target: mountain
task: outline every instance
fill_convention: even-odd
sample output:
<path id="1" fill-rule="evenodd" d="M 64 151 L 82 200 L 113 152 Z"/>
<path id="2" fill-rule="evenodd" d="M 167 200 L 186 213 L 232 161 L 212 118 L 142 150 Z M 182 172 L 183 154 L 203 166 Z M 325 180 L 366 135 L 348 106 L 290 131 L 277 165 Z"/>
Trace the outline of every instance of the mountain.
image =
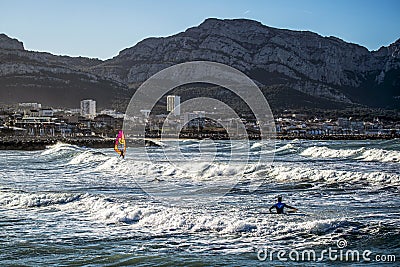
<path id="1" fill-rule="evenodd" d="M 43 53 L 24 51 L 21 43 L 16 40 L 3 41 L 4 37 L 0 37 L 0 84 L 1 92 L 6 88 L 20 88 L 20 95 L 30 92 L 43 91 L 42 96 L 48 93 L 58 95 L 64 92 L 58 85 L 71 91 L 69 96 L 79 98 L 85 89 L 91 93 L 106 96 L 109 92 L 113 95 L 118 91 L 126 95 L 129 87 L 131 93 L 145 80 L 160 70 L 178 63 L 200 60 L 213 61 L 229 65 L 240 70 L 252 78 L 259 86 L 272 106 L 279 108 L 301 107 L 340 108 L 350 106 L 360 106 L 390 108 L 400 108 L 400 39 L 387 47 L 382 47 L 376 51 L 370 51 L 359 45 L 345 42 L 335 37 L 323 37 L 313 32 L 285 30 L 268 27 L 256 21 L 241 19 L 228 20 L 208 19 L 198 26 L 172 36 L 159 38 L 148 38 L 129 48 L 123 50 L 114 58 L 104 61 L 82 58 L 61 57 Z M 225 99 L 231 94 L 220 89 L 192 85 L 179 89 L 181 93 L 185 94 L 184 99 L 198 95 L 202 92 Z M 39 83 L 40 87 L 31 86 Z M 56 85 L 50 86 L 51 81 Z"/>
<path id="2" fill-rule="evenodd" d="M 20 102 L 38 102 L 48 106 L 77 108 L 80 104 L 80 100 L 90 98 L 96 99 L 98 107 L 119 107 L 120 98 L 127 98 L 128 89 L 126 85 L 105 77 L 88 72 L 87 68 L 100 64 L 102 61 L 95 59 L 91 59 L 80 57 L 56 56 L 49 53 L 26 51 L 22 43 L 3 34 L 0 34 L 0 104 L 8 104 Z"/>
<path id="3" fill-rule="evenodd" d="M 256 21 L 241 19 L 230 20 L 208 19 L 197 27 L 190 28 L 183 32 L 166 38 L 148 38 L 131 47 L 120 52 L 118 56 L 92 68 L 93 72 L 121 81 L 131 87 L 135 87 L 155 73 L 160 70 L 178 63 L 197 60 L 208 60 L 226 64 L 242 71 L 258 82 L 264 91 L 284 90 L 288 94 L 299 95 L 294 90 L 304 93 L 304 97 L 308 96 L 344 104 L 350 104 L 354 103 L 377 107 L 399 106 L 400 86 L 400 39 L 388 47 L 383 47 L 377 51 L 371 52 L 359 45 L 347 43 L 335 37 L 323 37 L 313 32 L 295 31 L 278 29 L 265 26 Z"/>

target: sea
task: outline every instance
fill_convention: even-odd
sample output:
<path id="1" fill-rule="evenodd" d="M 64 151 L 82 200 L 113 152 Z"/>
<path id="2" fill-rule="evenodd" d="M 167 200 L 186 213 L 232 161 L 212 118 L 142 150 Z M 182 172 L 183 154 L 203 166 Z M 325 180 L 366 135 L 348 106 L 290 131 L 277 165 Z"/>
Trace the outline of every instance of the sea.
<path id="1" fill-rule="evenodd" d="M 204 143 L 194 140 L 164 141 L 159 146 L 142 149 L 129 146 L 124 160 L 111 149 L 94 149 L 59 143 L 41 151 L 0 151 L 0 266 L 328 266 L 400 266 L 400 139 L 389 140 L 325 141 L 295 140 L 276 141 L 274 151 L 264 151 L 262 142 L 252 140 L 247 153 L 249 160 L 240 167 L 240 161 L 230 162 L 232 147 L 238 147 L 242 141 L 215 141 Z M 271 214 L 268 209 L 276 202 L 280 195 L 285 203 L 298 209 L 295 213 Z M 177 151 L 190 159 L 186 167 L 172 162 L 165 155 L 168 150 Z M 260 161 L 260 153 L 273 153 L 269 162 Z M 197 157 L 198 153 L 216 153 L 215 157 Z M 221 184 L 230 186 L 219 191 Z"/>

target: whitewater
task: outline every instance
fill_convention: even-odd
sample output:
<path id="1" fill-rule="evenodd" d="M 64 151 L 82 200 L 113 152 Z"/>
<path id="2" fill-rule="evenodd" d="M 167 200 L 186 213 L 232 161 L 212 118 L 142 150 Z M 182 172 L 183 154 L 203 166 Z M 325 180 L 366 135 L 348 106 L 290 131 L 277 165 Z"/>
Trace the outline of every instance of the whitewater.
<path id="1" fill-rule="evenodd" d="M 397 254 L 397 262 L 384 264 L 394 267 L 400 258 L 400 140 L 316 141 L 296 140 L 276 142 L 273 163 L 259 162 L 260 153 L 272 153 L 261 149 L 265 144 L 252 140 L 248 152 L 249 162 L 244 166 L 229 164 L 232 148 L 241 146 L 240 141 L 215 141 L 202 147 L 199 140 L 179 140 L 179 150 L 190 156 L 205 151 L 205 156 L 200 156 L 185 168 L 178 167 L 167 160 L 164 152 L 177 144 L 164 142 L 161 147 L 148 147 L 145 154 L 136 148 L 128 148 L 125 160 L 120 159 L 112 149 L 91 149 L 61 143 L 40 151 L 0 151 L 0 266 L 7 266 L 175 266 L 179 265 L 212 266 L 254 266 L 277 265 L 300 266 L 305 262 L 271 260 L 260 261 L 258 254 L 261 248 L 294 250 L 311 249 L 318 251 L 336 247 L 337 240 L 346 240 L 348 249 L 369 250 L 374 254 Z M 234 181 L 233 186 L 219 198 L 210 198 L 206 193 L 193 201 L 170 203 L 156 197 L 148 189 L 158 190 L 172 198 L 205 185 L 227 184 Z M 298 213 L 283 215 L 271 215 L 268 210 L 280 194 L 285 202 L 299 209 Z M 211 164 L 200 166 L 207 153 L 216 153 Z M 331 263 L 326 259 L 309 265 L 325 266 Z M 365 262 L 347 262 L 346 265 L 362 266 Z M 257 180 L 257 187 L 250 190 L 248 185 Z M 172 184 L 180 190 L 170 190 Z M 378 262 L 367 263 L 378 266 Z"/>

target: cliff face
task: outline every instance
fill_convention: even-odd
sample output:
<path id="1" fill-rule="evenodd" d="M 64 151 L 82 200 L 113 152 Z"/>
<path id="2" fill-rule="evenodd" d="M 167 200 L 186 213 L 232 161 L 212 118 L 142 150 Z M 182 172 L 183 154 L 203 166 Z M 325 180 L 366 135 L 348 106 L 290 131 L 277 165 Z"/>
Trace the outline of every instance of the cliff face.
<path id="1" fill-rule="evenodd" d="M 400 55 L 400 40 L 375 52 L 371 52 L 359 45 L 347 43 L 335 37 L 324 37 L 311 32 L 307 32 L 284 30 L 267 27 L 256 21 L 239 19 L 233 20 L 208 19 L 200 25 L 173 36 L 164 38 L 150 38 L 142 41 L 133 47 L 124 50 L 116 57 L 92 68 L 91 71 L 124 82 L 133 88 L 163 68 L 179 63 L 196 60 L 206 60 L 220 62 L 236 68 L 247 74 L 259 83 L 261 87 L 278 85 L 297 90 L 314 97 L 345 103 L 374 104 L 366 101 L 375 94 L 382 95 L 383 100 L 375 104 L 381 106 L 397 104 L 395 96 L 400 95 L 399 83 Z M 392 80 L 391 84 L 384 83 L 387 78 Z"/>
<path id="2" fill-rule="evenodd" d="M 18 77 L 26 77 L 32 75 L 39 79 L 58 78 L 60 74 L 67 77 L 61 78 L 63 85 L 75 81 L 84 81 L 85 86 L 74 89 L 77 94 L 85 88 L 96 88 L 99 83 L 103 84 L 104 92 L 126 91 L 126 87 L 136 88 L 145 80 L 160 70 L 178 63 L 199 60 L 213 61 L 229 65 L 242 71 L 255 80 L 269 98 L 278 99 L 277 105 L 284 106 L 288 103 L 294 103 L 300 98 L 305 100 L 297 105 L 312 105 L 317 102 L 323 102 L 330 107 L 358 104 L 379 107 L 400 107 L 400 39 L 391 45 L 372 52 L 361 46 L 345 42 L 335 37 L 323 37 L 315 33 L 277 29 L 265 26 L 258 22 L 244 19 L 230 20 L 207 19 L 202 24 L 170 37 L 145 39 L 134 46 L 123 50 L 115 58 L 105 61 L 91 59 L 54 56 L 50 54 L 25 51 L 22 44 L 16 40 L 4 40 L 4 36 L 0 34 L 0 86 L 5 77 L 15 77 L 16 83 L 22 84 Z"/>
<path id="3" fill-rule="evenodd" d="M 19 41 L 16 39 L 9 38 L 8 36 L 4 34 L 0 34 L 0 49 L 7 49 L 20 50 L 24 50 L 23 43 Z"/>

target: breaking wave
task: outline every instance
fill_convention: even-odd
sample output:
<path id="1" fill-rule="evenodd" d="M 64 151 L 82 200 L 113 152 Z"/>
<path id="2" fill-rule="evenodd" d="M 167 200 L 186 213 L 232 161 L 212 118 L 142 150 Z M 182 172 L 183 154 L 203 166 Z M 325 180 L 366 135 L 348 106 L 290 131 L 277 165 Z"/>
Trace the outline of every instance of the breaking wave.
<path id="1" fill-rule="evenodd" d="M 52 193 L 42 193 L 36 194 L 24 193 L 20 193 L 0 192 L 0 205 L 6 207 L 41 207 L 55 205 L 60 204 L 64 204 L 80 200 L 83 194 Z"/>
<path id="2" fill-rule="evenodd" d="M 217 236 L 221 242 L 229 242 L 233 236 L 240 237 L 240 242 L 231 242 L 232 246 L 225 247 L 224 251 L 233 251 L 239 249 L 244 245 L 249 249 L 259 242 L 263 245 L 269 241 L 271 245 L 277 244 L 281 245 L 292 238 L 307 237 L 295 245 L 300 246 L 306 246 L 310 247 L 314 245 L 328 244 L 334 239 L 358 228 L 359 234 L 383 231 L 394 231 L 393 227 L 389 228 L 373 222 L 364 224 L 354 219 L 343 216 L 335 218 L 325 218 L 314 215 L 276 217 L 259 211 L 255 212 L 228 210 L 218 210 L 217 206 L 211 209 L 206 207 L 185 208 L 164 206 L 156 203 L 128 201 L 114 197 L 108 197 L 101 195 L 81 194 L 33 193 L 8 193 L 0 192 L 0 207 L 11 209 L 36 209 L 51 208 L 61 212 L 69 220 L 96 223 L 96 227 L 112 227 L 113 231 L 123 231 L 126 235 L 127 232 L 159 237 L 172 235 L 188 234 L 194 237 L 198 235 Z M 203 245 L 193 247 L 193 249 L 204 249 Z M 212 239 L 208 240 L 203 242 L 212 242 Z M 319 242 L 314 242 L 316 237 Z"/>
<path id="3" fill-rule="evenodd" d="M 358 160 L 368 161 L 391 162 L 400 162 L 400 151 L 379 149 L 375 148 L 367 149 L 363 147 L 358 149 L 335 149 L 329 148 L 325 146 L 314 146 L 307 148 L 299 154 L 302 156 L 314 158 L 341 158 L 346 159 L 350 158 Z"/>
<path id="4" fill-rule="evenodd" d="M 42 156 L 66 154 L 77 153 L 75 152 L 80 151 L 83 149 L 75 145 L 72 145 L 59 142 L 59 143 L 47 147 L 40 155 Z"/>
<path id="5" fill-rule="evenodd" d="M 373 185 L 400 185 L 400 174 L 388 173 L 380 171 L 363 172 L 328 169 L 320 169 L 301 166 L 276 166 L 266 172 L 268 181 L 271 182 L 290 183 L 301 182 L 313 182 L 333 184 L 334 183 L 345 183 L 349 185 L 360 183 L 367 183 Z M 265 170 L 254 173 L 253 175 L 265 175 Z"/>

